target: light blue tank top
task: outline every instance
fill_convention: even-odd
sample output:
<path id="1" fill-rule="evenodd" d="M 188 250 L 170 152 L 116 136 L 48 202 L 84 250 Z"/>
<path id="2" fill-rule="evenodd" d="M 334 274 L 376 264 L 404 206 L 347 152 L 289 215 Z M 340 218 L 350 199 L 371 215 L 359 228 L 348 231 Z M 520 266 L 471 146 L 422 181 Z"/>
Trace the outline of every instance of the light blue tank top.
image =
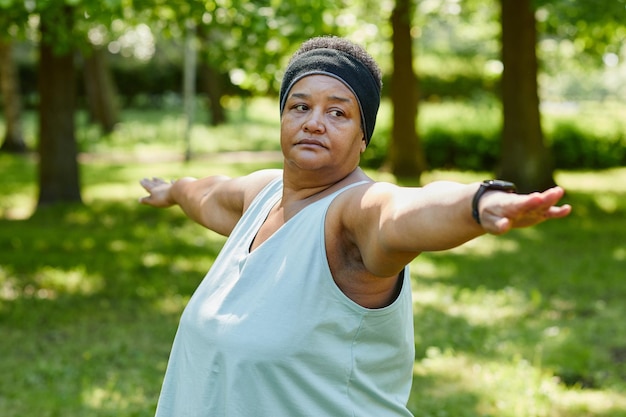
<path id="1" fill-rule="evenodd" d="M 330 203 L 343 189 L 304 208 L 251 253 L 249 249 L 256 234 L 282 193 L 282 179 L 277 179 L 269 184 L 257 197 L 238 223 L 212 267 L 192 297 L 183 313 L 173 346 L 157 409 L 157 417 L 299 417 L 412 416 L 406 407 L 411 385 L 414 356 L 414 337 L 411 293 L 408 266 L 403 273 L 402 288 L 398 297 L 390 306 L 378 309 L 363 308 L 351 300 L 335 285 L 325 256 L 324 219 Z"/>

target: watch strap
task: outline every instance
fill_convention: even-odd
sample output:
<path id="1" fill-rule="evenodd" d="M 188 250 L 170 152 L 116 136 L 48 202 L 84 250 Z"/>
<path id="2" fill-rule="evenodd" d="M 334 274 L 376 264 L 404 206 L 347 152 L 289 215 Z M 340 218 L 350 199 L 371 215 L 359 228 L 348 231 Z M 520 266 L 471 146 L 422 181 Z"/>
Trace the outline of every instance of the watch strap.
<path id="1" fill-rule="evenodd" d="M 484 180 L 480 185 L 478 189 L 474 195 L 472 201 L 472 216 L 476 222 L 480 225 L 481 223 L 479 209 L 478 207 L 480 199 L 487 191 L 494 190 L 512 193 L 516 191 L 516 187 L 514 183 L 506 181 L 498 180 Z"/>

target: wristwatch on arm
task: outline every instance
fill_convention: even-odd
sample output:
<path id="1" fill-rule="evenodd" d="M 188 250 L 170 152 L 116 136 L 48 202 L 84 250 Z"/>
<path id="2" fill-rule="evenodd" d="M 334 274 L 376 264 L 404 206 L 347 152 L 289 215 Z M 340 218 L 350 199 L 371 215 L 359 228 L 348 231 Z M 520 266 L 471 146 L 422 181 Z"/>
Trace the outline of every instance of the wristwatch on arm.
<path id="1" fill-rule="evenodd" d="M 486 180 L 481 183 L 479 188 L 474 195 L 472 202 L 472 215 L 476 222 L 480 225 L 481 223 L 478 207 L 479 201 L 485 192 L 493 190 L 502 191 L 509 193 L 512 193 L 516 191 L 516 187 L 514 183 L 506 181 L 500 180 Z"/>

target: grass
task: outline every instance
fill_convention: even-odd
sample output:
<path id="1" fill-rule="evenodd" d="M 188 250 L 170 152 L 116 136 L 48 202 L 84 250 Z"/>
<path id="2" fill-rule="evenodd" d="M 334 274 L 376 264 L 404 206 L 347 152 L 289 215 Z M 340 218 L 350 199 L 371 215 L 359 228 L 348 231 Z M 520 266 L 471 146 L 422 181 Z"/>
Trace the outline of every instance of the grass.
<path id="1" fill-rule="evenodd" d="M 168 177 L 222 173 L 237 175 L 277 163 L 250 160 L 235 162 L 219 158 L 216 151 L 245 149 L 244 141 L 221 140 L 211 155 L 187 163 L 163 158 L 165 151 L 175 152 L 176 145 L 144 136 L 141 123 L 124 138 L 110 138 L 108 143 L 90 143 L 96 157 L 83 159 L 82 168 L 84 205 L 47 208 L 31 215 L 36 193 L 36 164 L 32 157 L 0 155 L 0 168 L 5 176 L 0 184 L 0 371 L 0 415 L 7 417 L 30 416 L 152 416 L 180 312 L 219 251 L 224 239 L 189 222 L 178 209 L 158 210 L 136 204 L 143 193 L 136 180 L 153 174 Z M 449 252 L 423 254 L 412 264 L 416 346 L 413 390 L 409 404 L 417 417 L 553 417 L 626 417 L 626 283 L 624 274 L 626 263 L 626 168 L 597 172 L 558 172 L 557 181 L 568 189 L 566 199 L 575 209 L 569 218 L 514 232 L 502 237 L 485 236 Z M 486 173 L 436 171 L 426 174 L 425 181 L 447 178 L 465 182 L 482 179 Z M 245 128 L 265 137 L 263 117 L 257 131 L 253 122 Z M 226 128 L 220 133 L 229 139 L 236 134 Z M 207 130 L 207 139 L 218 131 Z M 371 173 L 388 180 L 382 173 Z"/>
<path id="2" fill-rule="evenodd" d="M 466 416 L 626 416 L 626 398 L 623 394 L 626 377 L 626 326 L 623 300 L 626 288 L 623 281 L 626 256 L 624 211 L 626 196 L 624 184 L 611 191 L 613 180 L 626 180 L 626 169 L 602 173 L 573 174 L 561 173 L 558 180 L 570 190 L 567 199 L 575 208 L 573 215 L 562 221 L 544 224 L 534 229 L 520 230 L 503 237 L 486 236 L 450 252 L 427 254 L 415 263 L 416 334 L 418 342 L 418 360 L 416 364 L 416 382 L 412 404 L 426 415 L 439 416 L 442 402 L 452 405 L 468 401 L 468 411 L 456 410 L 445 415 Z M 596 184 L 598 190 L 576 186 L 581 176 L 587 177 L 586 185 Z"/>

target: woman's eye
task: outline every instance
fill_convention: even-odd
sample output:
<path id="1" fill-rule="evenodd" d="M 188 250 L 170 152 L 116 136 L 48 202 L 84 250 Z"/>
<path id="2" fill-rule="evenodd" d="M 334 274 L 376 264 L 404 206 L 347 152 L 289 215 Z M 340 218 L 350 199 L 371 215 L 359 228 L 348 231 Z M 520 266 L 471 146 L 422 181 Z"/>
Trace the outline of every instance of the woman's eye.
<path id="1" fill-rule="evenodd" d="M 331 110 L 330 113 L 332 116 L 337 117 L 341 117 L 345 114 L 342 111 L 338 110 Z"/>
<path id="2" fill-rule="evenodd" d="M 304 104 L 298 104 L 294 106 L 294 109 L 298 111 L 304 111 L 308 110 L 308 106 Z"/>

